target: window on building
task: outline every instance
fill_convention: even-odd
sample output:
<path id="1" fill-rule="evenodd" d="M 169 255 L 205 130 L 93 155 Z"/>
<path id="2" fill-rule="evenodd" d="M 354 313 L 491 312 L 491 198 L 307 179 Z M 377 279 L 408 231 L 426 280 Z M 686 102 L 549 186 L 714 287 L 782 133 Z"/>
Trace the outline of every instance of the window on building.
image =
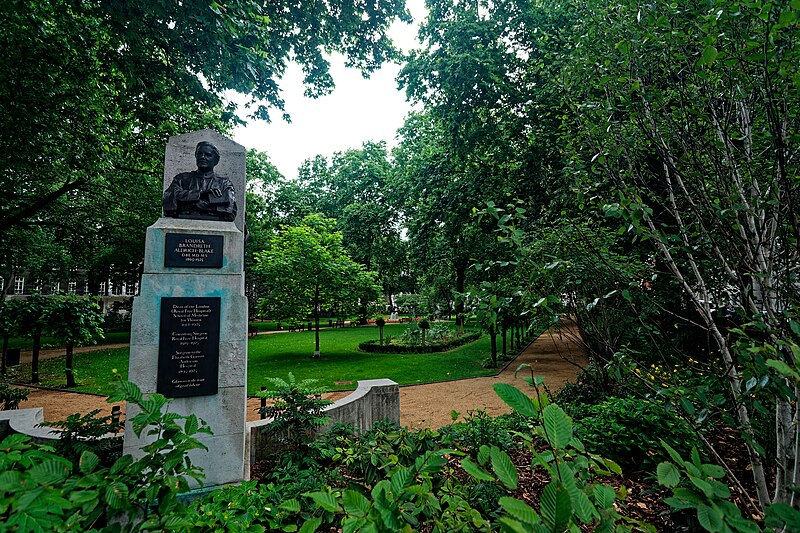
<path id="1" fill-rule="evenodd" d="M 14 282 L 14 294 L 23 294 L 24 290 L 25 282 L 24 278 L 20 276 L 16 276 Z"/>
<path id="2" fill-rule="evenodd" d="M 69 282 L 68 283 L 68 287 L 67 292 L 72 293 L 76 293 L 77 291 L 77 282 L 75 281 L 71 281 Z"/>
<path id="3" fill-rule="evenodd" d="M 101 282 L 99 288 L 99 295 L 104 296 L 107 294 L 107 282 Z"/>
<path id="4" fill-rule="evenodd" d="M 54 282 L 56 283 L 52 284 L 52 292 L 53 294 L 57 294 L 60 290 L 60 282 Z"/>
<path id="5" fill-rule="evenodd" d="M 125 295 L 130 296 L 131 296 L 135 295 L 136 291 L 136 287 L 135 283 L 128 283 L 126 284 L 125 285 Z"/>

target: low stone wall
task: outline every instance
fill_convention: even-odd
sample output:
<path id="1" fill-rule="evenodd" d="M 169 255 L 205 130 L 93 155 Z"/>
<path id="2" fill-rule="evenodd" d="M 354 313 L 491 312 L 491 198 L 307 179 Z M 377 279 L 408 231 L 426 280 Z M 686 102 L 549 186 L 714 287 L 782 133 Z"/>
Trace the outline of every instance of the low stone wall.
<path id="1" fill-rule="evenodd" d="M 38 426 L 44 421 L 43 408 L 29 408 L 17 410 L 0 411 L 0 441 L 11 434 L 18 433 L 24 434 L 30 436 L 35 442 L 44 443 L 57 440 L 61 434 L 59 430 Z"/>
<path id="2" fill-rule="evenodd" d="M 357 389 L 352 393 L 328 406 L 324 411 L 326 416 L 330 417 L 330 422 L 326 428 L 320 429 L 323 431 L 335 423 L 351 424 L 359 431 L 370 430 L 375 423 L 386 420 L 399 424 L 400 414 L 399 385 L 390 379 L 359 380 Z M 245 472 L 250 472 L 250 466 L 268 454 L 270 443 L 261 430 L 271 421 L 267 419 L 247 423 L 246 437 L 247 441 L 246 446 L 250 451 L 249 459 L 250 463 L 246 465 Z"/>

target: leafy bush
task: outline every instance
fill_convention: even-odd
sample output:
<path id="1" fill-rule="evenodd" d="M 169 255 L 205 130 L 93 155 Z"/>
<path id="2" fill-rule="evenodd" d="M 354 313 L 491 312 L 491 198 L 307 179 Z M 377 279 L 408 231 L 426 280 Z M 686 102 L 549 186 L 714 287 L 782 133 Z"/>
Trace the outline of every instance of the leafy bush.
<path id="1" fill-rule="evenodd" d="M 718 465 L 702 463 L 697 448 L 692 448 L 690 461 L 684 460 L 678 452 L 662 440 L 662 444 L 673 461 L 657 464 L 658 483 L 672 489 L 673 496 L 665 499 L 665 503 L 677 510 L 696 509 L 697 523 L 705 530 L 711 532 L 722 531 L 736 533 L 757 533 L 761 531 L 756 523 L 742 517 L 740 509 L 730 502 L 731 492 L 727 485 L 718 480 L 725 478 L 725 470 Z M 778 508 L 774 508 L 771 517 L 780 527 L 785 524 L 783 517 L 793 517 L 797 524 L 798 512 L 778 513 Z"/>
<path id="2" fill-rule="evenodd" d="M 626 468 L 635 469 L 651 466 L 657 461 L 663 459 L 663 451 L 658 439 L 663 438 L 671 445 L 679 450 L 688 452 L 697 442 L 697 438 L 685 421 L 652 401 L 629 398 L 611 398 L 599 404 L 591 406 L 571 406 L 570 413 L 578 421 L 576 432 L 588 450 L 606 457 L 612 458 Z"/>
<path id="3" fill-rule="evenodd" d="M 498 445 L 505 449 L 513 447 L 512 429 L 513 424 L 509 422 L 510 416 L 494 417 L 483 410 L 468 411 L 464 421 L 451 424 L 440 429 L 443 439 L 449 444 L 464 450 L 477 450 L 484 445 Z M 455 418 L 459 413 L 453 412 Z"/>
<path id="4" fill-rule="evenodd" d="M 272 401 L 272 403 L 260 409 L 260 414 L 272 419 L 271 423 L 264 427 L 263 432 L 270 436 L 275 446 L 275 453 L 279 455 L 287 451 L 296 450 L 304 447 L 312 440 L 315 430 L 327 422 L 327 418 L 323 414 L 323 409 L 333 402 L 321 399 L 321 395 L 326 390 L 312 386 L 318 380 L 308 379 L 298 382 L 292 373 L 288 373 L 288 381 L 280 378 L 265 378 L 274 388 L 270 390 L 259 392 L 258 396 Z"/>
<path id="5" fill-rule="evenodd" d="M 0 410 L 14 410 L 18 409 L 20 403 L 28 399 L 28 390 L 23 388 L 13 387 L 4 382 L 0 382 Z"/>
<path id="6" fill-rule="evenodd" d="M 613 378 L 603 366 L 593 361 L 579 373 L 574 383 L 567 383 L 555 393 L 554 400 L 569 412 L 569 405 L 594 405 L 602 402 L 611 396 L 623 396 L 624 394 L 621 384 Z"/>
<path id="7" fill-rule="evenodd" d="M 98 456 L 101 465 L 110 466 L 121 456 L 123 447 L 122 436 L 106 438 L 107 434 L 116 433 L 124 428 L 118 417 L 110 415 L 105 417 L 97 417 L 101 410 L 97 409 L 85 415 L 75 414 L 68 416 L 66 420 L 54 422 L 42 422 L 42 426 L 60 429 L 61 433 L 59 440 L 55 442 L 54 449 L 59 455 L 69 460 L 77 466 L 84 452 L 90 451 Z"/>
<path id="8" fill-rule="evenodd" d="M 120 390 L 109 401 L 126 401 L 139 407 L 141 412 L 129 420 L 137 437 L 144 432 L 155 439 L 141 449 L 143 456 L 136 461 L 129 455 L 121 457 L 109 468 L 101 466 L 99 457 L 91 451 L 83 451 L 76 467 L 68 460 L 57 455 L 52 447 L 33 443 L 28 436 L 17 434 L 9 436 L 0 443 L 0 508 L 3 513 L 3 528 L 13 531 L 145 531 L 189 529 L 192 524 L 186 519 L 187 507 L 177 499 L 178 494 L 189 491 L 188 477 L 199 481 L 203 478 L 202 469 L 192 464 L 187 454 L 191 450 L 205 447 L 194 437 L 198 433 L 211 433 L 210 429 L 193 415 L 186 417 L 164 412 L 168 400 L 160 394 L 152 394 L 145 398 L 134 383 L 120 381 Z"/>

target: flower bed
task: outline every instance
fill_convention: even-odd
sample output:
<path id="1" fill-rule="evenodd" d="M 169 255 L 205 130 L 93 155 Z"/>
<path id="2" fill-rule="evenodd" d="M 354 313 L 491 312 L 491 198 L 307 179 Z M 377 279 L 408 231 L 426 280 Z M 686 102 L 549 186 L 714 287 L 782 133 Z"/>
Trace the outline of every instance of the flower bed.
<path id="1" fill-rule="evenodd" d="M 481 332 L 466 332 L 461 335 L 444 342 L 437 341 L 424 344 L 402 344 L 394 339 L 388 340 L 382 345 L 377 341 L 373 340 L 359 344 L 359 349 L 366 352 L 373 353 L 399 354 L 414 353 L 431 353 L 442 352 L 475 341 L 481 337 Z"/>

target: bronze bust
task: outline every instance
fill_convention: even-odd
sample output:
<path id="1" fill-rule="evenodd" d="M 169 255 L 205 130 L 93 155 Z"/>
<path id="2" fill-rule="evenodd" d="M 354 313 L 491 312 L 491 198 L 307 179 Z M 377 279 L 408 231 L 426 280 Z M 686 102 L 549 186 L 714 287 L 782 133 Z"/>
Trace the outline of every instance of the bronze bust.
<path id="1" fill-rule="evenodd" d="M 197 144 L 195 151 L 196 171 L 181 173 L 175 176 L 172 182 L 163 195 L 162 203 L 165 216 L 176 218 L 208 220 L 232 221 L 236 218 L 237 209 L 234 187 L 228 178 L 219 176 L 214 173 L 214 167 L 219 163 L 220 157 L 219 151 L 211 142 L 202 141 Z"/>

